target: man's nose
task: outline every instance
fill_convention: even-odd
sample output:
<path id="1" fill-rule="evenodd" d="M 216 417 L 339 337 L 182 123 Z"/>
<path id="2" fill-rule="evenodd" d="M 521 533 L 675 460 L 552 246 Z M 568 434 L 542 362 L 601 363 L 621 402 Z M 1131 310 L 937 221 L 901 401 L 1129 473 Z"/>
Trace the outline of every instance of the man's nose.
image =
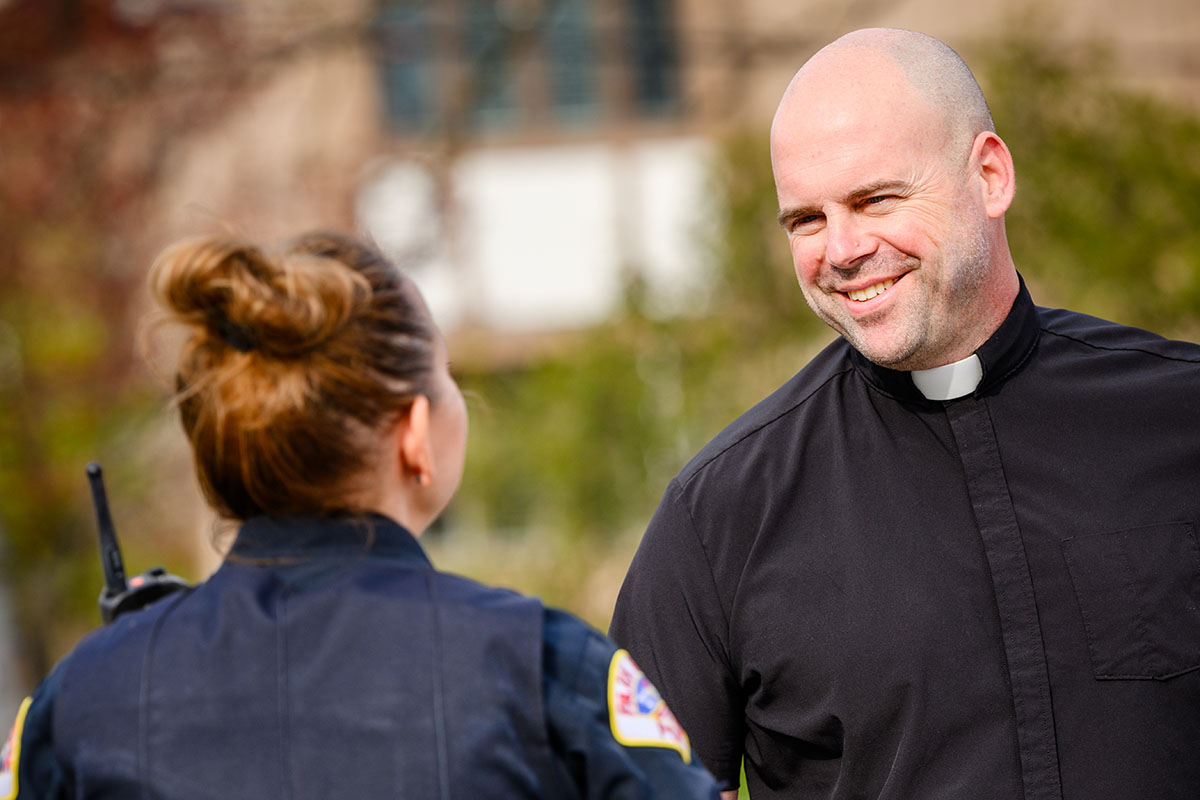
<path id="1" fill-rule="evenodd" d="M 825 249 L 826 260 L 835 268 L 848 269 L 857 266 L 860 259 L 874 249 L 873 239 L 864 228 L 860 221 L 850 214 L 837 214 L 827 216 Z"/>

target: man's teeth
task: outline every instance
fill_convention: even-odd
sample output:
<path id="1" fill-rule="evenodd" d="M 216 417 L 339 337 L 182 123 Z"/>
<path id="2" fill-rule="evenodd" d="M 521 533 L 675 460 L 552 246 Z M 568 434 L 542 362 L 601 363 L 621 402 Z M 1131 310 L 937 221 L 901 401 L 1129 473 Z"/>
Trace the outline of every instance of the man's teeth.
<path id="1" fill-rule="evenodd" d="M 864 289 L 850 291 L 845 294 L 852 299 L 860 302 L 868 300 L 890 289 L 894 284 L 894 280 L 889 279 L 882 282 L 875 284 Z"/>

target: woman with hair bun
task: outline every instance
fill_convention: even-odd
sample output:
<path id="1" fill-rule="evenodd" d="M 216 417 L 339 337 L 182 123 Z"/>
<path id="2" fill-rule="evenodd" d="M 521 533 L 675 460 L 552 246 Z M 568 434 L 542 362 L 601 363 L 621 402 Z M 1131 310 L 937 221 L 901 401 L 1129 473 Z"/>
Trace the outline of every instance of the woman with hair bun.
<path id="1" fill-rule="evenodd" d="M 463 398 L 449 373 L 444 343 L 415 287 L 373 247 L 344 235 L 317 232 L 270 252 L 244 242 L 207 237 L 168 247 L 151 269 L 151 288 L 166 317 L 188 329 L 178 363 L 176 399 L 204 495 L 221 515 L 242 523 L 225 561 L 207 581 L 123 616 L 82 640 L 22 706 L 0 774 L 0 798 L 442 798 L 717 798 L 715 783 L 692 756 L 687 736 L 628 655 L 582 621 L 537 600 L 434 570 L 416 539 L 448 504 L 460 481 L 468 426 Z"/>

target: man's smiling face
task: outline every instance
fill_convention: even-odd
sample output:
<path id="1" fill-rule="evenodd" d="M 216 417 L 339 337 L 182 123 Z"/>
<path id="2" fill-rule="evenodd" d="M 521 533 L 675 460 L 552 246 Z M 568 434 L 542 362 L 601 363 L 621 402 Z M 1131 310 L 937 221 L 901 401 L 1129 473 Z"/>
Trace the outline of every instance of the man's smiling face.
<path id="1" fill-rule="evenodd" d="M 987 314 L 983 295 L 992 267 L 988 233 L 989 219 L 972 174 L 975 156 L 973 141 L 914 91 L 893 63 L 875 54 L 860 52 L 814 60 L 796 79 L 778 111 L 772 131 L 771 150 L 782 223 L 788 233 L 795 271 L 806 299 L 813 311 L 873 362 L 899 369 L 923 369 L 965 358 L 987 337 L 976 334 Z"/>

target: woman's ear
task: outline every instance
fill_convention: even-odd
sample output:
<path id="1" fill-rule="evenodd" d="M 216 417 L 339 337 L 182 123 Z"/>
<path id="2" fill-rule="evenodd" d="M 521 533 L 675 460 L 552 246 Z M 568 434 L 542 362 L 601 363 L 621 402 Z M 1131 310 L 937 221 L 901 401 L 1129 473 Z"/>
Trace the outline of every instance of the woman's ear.
<path id="1" fill-rule="evenodd" d="M 1015 171 L 1011 155 L 1003 140 L 994 132 L 986 131 L 977 135 L 973 148 L 973 154 L 979 167 L 979 176 L 982 182 L 983 200 L 988 217 L 994 219 L 1002 218 L 1011 204 L 1015 191 Z"/>
<path id="2" fill-rule="evenodd" d="M 423 395 L 418 395 L 414 399 L 405 417 L 400 422 L 397 429 L 399 457 L 401 474 L 422 486 L 431 485 L 433 478 L 433 462 L 430 433 L 430 401 Z"/>

